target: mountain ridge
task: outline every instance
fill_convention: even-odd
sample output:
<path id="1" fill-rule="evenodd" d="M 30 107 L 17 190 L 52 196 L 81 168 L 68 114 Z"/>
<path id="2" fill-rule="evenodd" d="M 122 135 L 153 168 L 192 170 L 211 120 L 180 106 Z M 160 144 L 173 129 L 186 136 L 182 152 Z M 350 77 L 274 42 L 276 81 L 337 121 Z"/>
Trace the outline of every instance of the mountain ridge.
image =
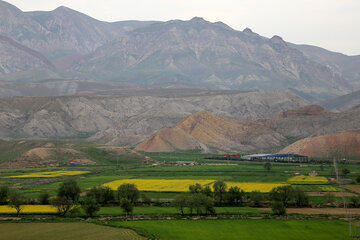
<path id="1" fill-rule="evenodd" d="M 0 18 L 0 34 L 43 54 L 58 70 L 39 73 L 37 68 L 31 68 L 23 72 L 15 72 L 2 76 L 2 80 L 47 80 L 54 76 L 65 79 L 80 79 L 118 81 L 129 82 L 149 86 L 164 84 L 180 84 L 227 89 L 256 90 L 290 90 L 312 102 L 350 93 L 357 83 L 350 77 L 351 85 L 347 82 L 348 75 L 329 66 L 303 52 L 276 35 L 269 39 L 261 36 L 247 28 L 242 31 L 238 31 L 221 22 L 212 23 L 197 16 L 188 21 L 174 20 L 163 22 L 151 21 L 147 22 L 127 21 L 110 23 L 99 21 L 80 12 L 64 7 L 60 7 L 52 11 L 42 11 L 24 12 L 12 5 L 1 1 Z M 341 68 L 354 72 L 354 65 L 342 60 Z"/>

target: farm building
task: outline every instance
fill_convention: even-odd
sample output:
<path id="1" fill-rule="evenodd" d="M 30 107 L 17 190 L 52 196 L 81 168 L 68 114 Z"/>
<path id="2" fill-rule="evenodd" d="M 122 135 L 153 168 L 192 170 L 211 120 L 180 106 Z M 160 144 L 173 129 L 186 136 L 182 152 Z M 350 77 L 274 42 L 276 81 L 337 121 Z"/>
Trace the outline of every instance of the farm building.
<path id="1" fill-rule="evenodd" d="M 294 162 L 306 162 L 308 161 L 308 157 L 306 156 L 295 154 L 251 154 L 253 155 L 248 155 L 240 157 L 243 159 L 252 160 L 264 160 L 275 161 Z"/>

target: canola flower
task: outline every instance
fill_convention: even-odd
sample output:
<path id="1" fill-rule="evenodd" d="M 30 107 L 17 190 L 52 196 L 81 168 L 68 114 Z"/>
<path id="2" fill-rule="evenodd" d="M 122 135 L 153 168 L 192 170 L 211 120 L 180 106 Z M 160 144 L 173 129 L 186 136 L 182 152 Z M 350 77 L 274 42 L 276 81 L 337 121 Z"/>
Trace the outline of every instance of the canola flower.
<path id="1" fill-rule="evenodd" d="M 123 179 L 103 184 L 107 186 L 114 190 L 116 190 L 122 184 L 126 183 L 135 184 L 140 191 L 170 192 L 185 192 L 189 190 L 189 186 L 197 183 L 203 186 L 209 185 L 209 186 L 213 184 L 216 180 L 202 180 L 184 179 L 178 180 L 156 179 Z M 241 189 L 247 192 L 255 191 L 256 190 L 262 192 L 269 192 L 274 188 L 280 186 L 286 185 L 288 184 L 272 183 L 254 183 L 226 182 L 228 188 L 233 186 L 237 186 Z"/>
<path id="2" fill-rule="evenodd" d="M 21 213 L 52 213 L 57 213 L 57 208 L 50 205 L 22 205 L 22 208 Z M 0 205 L 0 214 L 8 214 L 17 213 L 15 209 L 11 207 L 6 205 L 2 205 L 1 207 Z"/>
<path id="3" fill-rule="evenodd" d="M 289 179 L 288 180 L 289 183 L 298 184 L 326 184 L 328 183 L 328 179 L 326 177 L 320 176 L 306 176 L 300 175 L 302 176 L 296 176 L 292 177 Z"/>
<path id="4" fill-rule="evenodd" d="M 275 183 L 266 183 L 248 182 L 225 182 L 227 186 L 227 190 L 228 188 L 237 186 L 238 187 L 242 190 L 246 192 L 258 191 L 263 192 L 269 192 L 274 188 L 287 185 L 289 184 Z"/>
<path id="5" fill-rule="evenodd" d="M 192 180 L 188 179 L 180 180 L 155 179 L 121 179 L 123 180 L 118 180 L 104 184 L 104 186 L 107 186 L 114 190 L 118 190 L 116 189 L 122 184 L 126 183 L 135 184 L 140 191 L 149 191 L 172 192 L 182 192 L 187 191 L 189 190 L 189 186 L 194 184 L 197 183 L 201 184 L 202 186 L 207 185 L 214 182 L 216 180 Z"/>
<path id="6" fill-rule="evenodd" d="M 319 186 L 320 190 L 320 191 L 327 192 L 338 192 L 339 190 L 339 189 L 333 186 L 327 185 L 322 185 L 324 186 Z"/>
<path id="7" fill-rule="evenodd" d="M 9 176 L 3 178 L 48 178 L 55 177 L 66 176 L 79 175 L 89 173 L 89 171 L 52 171 L 50 172 L 40 172 L 25 174 L 21 175 Z"/>

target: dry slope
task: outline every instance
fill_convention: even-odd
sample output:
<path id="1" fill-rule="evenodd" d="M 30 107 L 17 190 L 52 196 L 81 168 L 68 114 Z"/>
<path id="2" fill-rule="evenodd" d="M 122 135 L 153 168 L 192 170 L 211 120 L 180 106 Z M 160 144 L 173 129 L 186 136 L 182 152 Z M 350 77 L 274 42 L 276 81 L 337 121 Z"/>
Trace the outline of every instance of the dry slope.
<path id="1" fill-rule="evenodd" d="M 360 130 L 352 131 L 329 135 L 325 135 L 311 138 L 306 138 L 298 141 L 288 146 L 279 152 L 281 153 L 292 153 L 310 156 L 311 157 L 331 157 L 332 155 L 351 156 L 360 156 Z"/>
<path id="2" fill-rule="evenodd" d="M 268 119 L 252 120 L 238 120 L 230 118 L 217 116 L 211 114 L 207 112 L 202 112 L 194 114 L 186 118 L 171 128 L 161 130 L 149 138 L 138 146 L 137 150 L 150 152 L 198 149 L 205 151 L 213 150 L 256 151 L 266 150 L 269 151 L 289 145 L 300 139 L 327 134 L 331 134 L 360 129 L 360 123 L 357 119 L 360 114 L 360 107 L 352 109 L 343 113 L 334 113 L 328 112 L 319 106 L 307 106 L 295 110 L 291 110 L 275 115 Z"/>
<path id="3" fill-rule="evenodd" d="M 171 128 L 162 129 L 147 140 L 139 145 L 136 149 L 141 151 L 156 152 L 168 152 L 178 150 L 200 149 L 204 151 L 211 151 L 212 149 L 227 150 L 241 149 L 246 151 L 255 150 L 254 146 L 262 148 L 270 148 L 280 145 L 284 138 L 269 128 L 269 127 L 264 121 L 254 121 L 238 120 L 226 117 L 216 116 L 206 111 L 202 111 L 191 115 Z"/>

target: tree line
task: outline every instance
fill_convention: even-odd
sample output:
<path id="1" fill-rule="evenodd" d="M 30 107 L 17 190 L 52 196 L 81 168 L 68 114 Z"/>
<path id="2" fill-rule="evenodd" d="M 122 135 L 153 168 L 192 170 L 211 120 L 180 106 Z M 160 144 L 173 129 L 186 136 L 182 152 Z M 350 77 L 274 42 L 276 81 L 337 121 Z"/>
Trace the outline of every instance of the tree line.
<path id="1" fill-rule="evenodd" d="M 290 206 L 299 207 L 304 207 L 309 206 L 309 198 L 303 190 L 288 185 L 275 188 L 269 193 L 262 193 L 258 191 L 246 192 L 236 186 L 228 188 L 225 182 L 221 181 L 216 181 L 212 187 L 208 186 L 203 186 L 197 183 L 190 186 L 188 192 L 184 193 L 179 193 L 171 203 L 173 207 L 177 208 L 181 214 L 216 214 L 215 206 L 242 206 L 244 204 L 257 207 L 262 206 L 270 206 L 275 214 L 282 215 L 286 214 L 286 208 Z M 152 200 L 143 193 L 140 192 L 134 184 L 125 183 L 119 186 L 117 190 L 113 191 L 110 187 L 102 186 L 95 186 L 88 190 L 80 201 L 81 190 L 78 184 L 75 180 L 69 180 L 61 183 L 58 189 L 55 197 L 51 197 L 47 192 L 40 193 L 37 202 L 45 205 L 50 204 L 56 207 L 58 214 L 62 216 L 68 214 L 72 215 L 78 214 L 81 208 L 89 216 L 93 216 L 99 211 L 101 206 L 112 204 L 117 204 L 128 215 L 133 213 L 134 206 L 138 204 L 152 205 Z M 2 184 L 0 187 L 0 204 L 6 204 L 15 209 L 18 215 L 20 214 L 24 204 L 29 204 L 29 200 L 25 198 L 19 190 L 10 188 Z M 351 206 L 356 207 L 360 206 L 360 197 L 351 197 L 350 202 Z M 324 197 L 325 201 L 332 204 L 335 200 L 335 196 L 328 192 Z"/>

